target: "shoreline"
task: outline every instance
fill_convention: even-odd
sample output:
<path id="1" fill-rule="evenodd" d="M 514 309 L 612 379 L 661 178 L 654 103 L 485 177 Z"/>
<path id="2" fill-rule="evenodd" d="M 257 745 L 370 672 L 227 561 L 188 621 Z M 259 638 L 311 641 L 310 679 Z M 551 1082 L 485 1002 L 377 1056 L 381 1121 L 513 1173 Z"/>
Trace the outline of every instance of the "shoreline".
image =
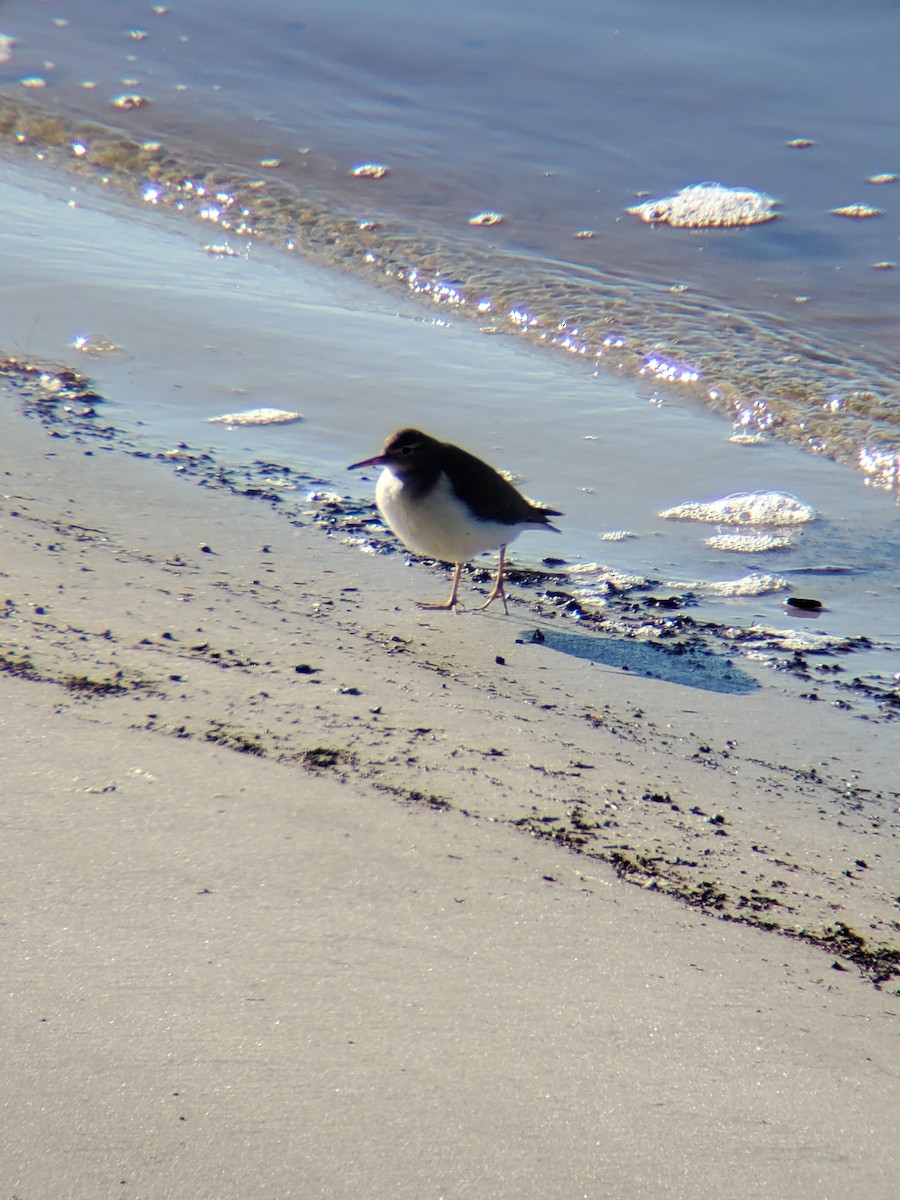
<path id="1" fill-rule="evenodd" d="M 682 406 L 652 404 L 625 379 L 602 380 L 509 338 L 487 338 L 464 322 L 446 321 L 410 298 L 396 304 L 371 286 L 259 245 L 245 255 L 225 259 L 205 253 L 204 231 L 170 213 L 135 211 L 109 193 L 67 187 L 37 166 L 10 171 L 2 189 L 9 216 L 1 239 L 9 268 L 4 304 L 8 346 L 23 361 L 87 359 L 88 393 L 99 394 L 95 424 L 104 428 L 111 414 L 121 436 L 152 454 L 185 445 L 184 471 L 208 455 L 244 489 L 286 487 L 300 468 L 328 492 L 353 486 L 360 516 L 370 495 L 363 484 L 348 484 L 342 466 L 382 443 L 387 425 L 422 425 L 459 444 L 483 448 L 496 463 L 524 472 L 524 482 L 568 514 L 562 533 L 544 550 L 538 538 L 523 539 L 518 551 L 535 567 L 548 550 L 572 566 L 573 602 L 589 610 L 624 588 L 652 589 L 640 602 L 678 598 L 686 610 L 672 619 L 761 627 L 761 636 L 738 650 L 779 659 L 810 647 L 814 654 L 873 641 L 851 670 L 889 704 L 896 656 L 895 597 L 900 596 L 895 499 L 862 485 L 847 469 L 780 444 L 750 447 L 728 442 L 729 426 L 718 417 Z M 671 507 L 735 492 L 793 493 L 815 511 L 815 520 L 789 533 L 780 549 L 759 550 L 757 538 L 746 539 L 738 554 L 706 537 L 709 525 L 661 518 Z M 236 431 L 208 424 L 208 418 L 244 407 L 248 398 L 304 415 L 292 429 Z M 792 618 L 783 597 L 803 589 L 824 604 L 821 620 Z M 839 669 L 827 689 L 829 701 L 863 702 L 862 693 L 845 695 Z M 86 335 L 109 348 L 106 353 L 73 353 L 73 337 Z M 559 414 L 546 430 L 548 395 Z M 783 629 L 780 647 L 765 629 Z"/>

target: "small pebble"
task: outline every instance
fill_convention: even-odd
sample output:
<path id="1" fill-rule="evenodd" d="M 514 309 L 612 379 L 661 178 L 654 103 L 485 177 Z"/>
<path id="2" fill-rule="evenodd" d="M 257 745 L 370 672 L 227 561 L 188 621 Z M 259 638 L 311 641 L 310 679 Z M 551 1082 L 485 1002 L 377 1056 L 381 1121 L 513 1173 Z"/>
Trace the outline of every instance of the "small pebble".
<path id="1" fill-rule="evenodd" d="M 823 607 L 822 602 L 816 599 L 801 597 L 789 597 L 785 602 L 786 606 L 806 611 L 820 611 Z"/>

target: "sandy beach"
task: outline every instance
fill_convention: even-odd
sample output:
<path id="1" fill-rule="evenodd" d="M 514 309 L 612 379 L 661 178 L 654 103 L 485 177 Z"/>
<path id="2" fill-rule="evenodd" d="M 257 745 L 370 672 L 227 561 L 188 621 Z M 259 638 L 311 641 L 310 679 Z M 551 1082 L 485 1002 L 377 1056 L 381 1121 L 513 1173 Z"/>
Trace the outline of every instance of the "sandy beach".
<path id="1" fill-rule="evenodd" d="M 313 521 L 298 526 L 163 466 L 45 427 L 4 394 L 2 510 L 5 988 L 3 1031 L 7 1068 L 2 1175 L 10 1196 L 570 1197 L 719 1194 L 732 1197 L 891 1196 L 896 1175 L 896 982 L 872 983 L 879 966 L 824 935 L 841 927 L 882 948 L 895 930 L 896 836 L 865 798 L 889 780 L 890 731 L 816 709 L 784 696 L 747 699 L 646 679 L 552 652 L 526 637 L 536 620 L 525 599 L 501 613 L 423 614 L 413 599 L 445 584 L 432 571 L 360 552 Z M 824 947 L 746 922 L 802 928 Z M 852 769 L 857 803 L 840 780 Z"/>

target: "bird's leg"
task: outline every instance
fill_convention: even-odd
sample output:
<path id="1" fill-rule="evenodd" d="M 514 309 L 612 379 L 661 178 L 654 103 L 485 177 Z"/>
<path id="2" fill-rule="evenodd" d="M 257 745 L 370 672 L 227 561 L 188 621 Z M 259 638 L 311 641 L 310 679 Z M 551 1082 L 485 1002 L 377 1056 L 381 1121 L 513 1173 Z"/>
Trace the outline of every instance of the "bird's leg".
<path id="1" fill-rule="evenodd" d="M 463 563 L 456 564 L 450 597 L 446 602 L 435 602 L 417 601 L 417 606 L 422 609 L 431 610 L 452 611 L 464 607 L 458 602 L 457 597 Z"/>
<path id="2" fill-rule="evenodd" d="M 504 589 L 505 555 L 506 546 L 502 545 L 499 551 L 499 559 L 497 575 L 494 585 L 485 603 L 479 606 L 479 610 L 486 609 L 495 599 L 500 598 L 503 603 L 505 613 L 508 615 L 508 611 L 507 600 Z"/>

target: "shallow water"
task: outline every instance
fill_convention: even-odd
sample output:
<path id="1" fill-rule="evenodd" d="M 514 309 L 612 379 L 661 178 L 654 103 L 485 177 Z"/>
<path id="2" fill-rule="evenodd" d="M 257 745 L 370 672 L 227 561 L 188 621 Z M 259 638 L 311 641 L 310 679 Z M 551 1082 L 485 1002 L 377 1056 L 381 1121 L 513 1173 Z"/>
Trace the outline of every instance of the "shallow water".
<path id="1" fill-rule="evenodd" d="M 513 547 L 512 561 L 535 565 L 548 555 L 580 568 L 567 585 L 590 604 L 602 600 L 610 574 L 656 580 L 655 594 L 694 592 L 693 616 L 745 627 L 755 624 L 844 638 L 865 634 L 881 647 L 853 665 L 852 671 L 888 674 L 898 669 L 896 614 L 900 585 L 896 500 L 885 492 L 864 489 L 851 471 L 783 444 L 743 446 L 728 441 L 729 427 L 703 409 L 647 403 L 629 378 L 589 377 L 569 364 L 504 337 L 485 337 L 466 322 L 451 322 L 361 283 L 256 244 L 244 256 L 224 257 L 204 252 L 205 230 L 156 209 L 134 210 L 126 201 L 83 184 L 73 185 L 41 165 L 8 167 L 1 185 L 0 316 L 9 348 L 20 356 L 66 361 L 88 374 L 101 397 L 98 421 L 115 425 L 136 450 L 154 454 L 185 444 L 228 468 L 267 463 L 266 482 L 284 488 L 282 511 L 305 514 L 307 486 L 372 501 L 373 479 L 346 473 L 346 464 L 374 452 L 390 426 L 421 423 L 522 475 L 525 490 L 566 512 L 560 536 L 527 534 Z M 740 489 L 792 491 L 815 511 L 815 519 L 794 529 L 791 548 L 742 554 L 715 552 L 706 539 L 731 527 L 661 519 L 660 512 L 680 502 L 722 496 Z M 263 405 L 301 412 L 298 424 L 230 429 L 207 422 L 213 416 Z M 717 595 L 706 586 L 753 576 L 774 574 L 782 589 L 749 596 Z M 792 616 L 783 605 L 788 594 L 819 597 L 826 609 L 817 617 Z M 119 348 L 92 358 L 74 349 L 73 340 L 88 333 Z M 554 396 L 557 416 L 548 426 L 544 415 L 547 395 Z M 617 530 L 633 534 L 625 540 L 607 540 Z"/>
<path id="2" fill-rule="evenodd" d="M 197 203 L 174 184 L 191 168 L 214 173 L 224 195 L 236 196 L 240 169 L 254 172 L 262 187 L 249 194 L 248 227 L 366 271 L 370 278 L 424 292 L 451 308 L 491 300 L 483 319 L 539 344 L 554 343 L 612 370 L 641 371 L 654 401 L 709 404 L 736 422 L 860 465 L 877 486 L 894 486 L 900 456 L 896 271 L 872 269 L 897 257 L 899 185 L 866 182 L 897 167 L 892 117 L 898 97 L 892 4 L 869 5 L 864 20 L 838 3 L 738 6 L 573 1 L 564 14 L 530 0 L 424 6 L 409 0 L 335 0 L 327 5 L 265 0 L 248 8 L 200 2 L 185 10 L 107 0 L 62 0 L 50 6 L 18 0 L 3 10 L 4 31 L 19 40 L 0 78 L 6 98 L 35 97 L 66 118 L 58 133 L 67 154 L 78 113 L 114 122 L 140 138 L 156 137 L 180 155 L 156 202 Z M 644 225 L 624 212 L 641 190 L 657 196 L 709 178 L 765 190 L 783 202 L 781 219 L 749 230 L 696 232 Z M 139 190 L 154 156 L 99 155 L 90 143 L 79 166 L 96 174 L 116 167 Z M 870 221 L 841 220 L 829 211 L 855 201 L 877 205 L 885 215 Z M 387 163 L 391 171 L 380 181 L 353 179 L 348 168 L 364 160 Z M 470 230 L 467 218 L 484 208 L 501 211 L 505 221 L 489 230 Z M 123 114 L 109 102 L 124 91 L 148 97 L 148 106 Z M 686 365 L 700 378 L 671 384 L 647 361 L 654 355 L 683 378 Z M 46 79 L 47 88 L 26 94 L 17 81 L 32 74 Z M 215 223 L 237 242 L 233 209 Z M 799 135 L 815 141 L 807 150 L 786 148 Z M 375 218 L 381 229 L 357 230 L 360 217 Z"/>

